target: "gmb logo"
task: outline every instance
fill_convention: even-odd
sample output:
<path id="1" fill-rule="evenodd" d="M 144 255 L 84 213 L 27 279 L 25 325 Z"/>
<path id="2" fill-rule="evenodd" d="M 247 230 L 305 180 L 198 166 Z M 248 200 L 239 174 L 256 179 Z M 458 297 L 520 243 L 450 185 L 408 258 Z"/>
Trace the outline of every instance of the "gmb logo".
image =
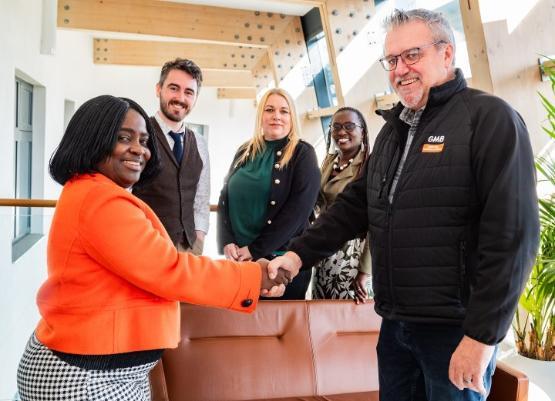
<path id="1" fill-rule="evenodd" d="M 445 138 L 446 137 L 442 135 L 440 136 L 435 136 L 431 135 L 433 136 L 429 136 L 427 141 L 429 142 L 427 143 L 443 143 Z"/>

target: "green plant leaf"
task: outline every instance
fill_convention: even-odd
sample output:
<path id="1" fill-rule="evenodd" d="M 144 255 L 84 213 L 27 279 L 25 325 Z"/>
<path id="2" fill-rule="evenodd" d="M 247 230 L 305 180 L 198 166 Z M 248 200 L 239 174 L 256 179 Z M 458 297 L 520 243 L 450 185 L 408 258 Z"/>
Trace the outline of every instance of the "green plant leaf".
<path id="1" fill-rule="evenodd" d="M 549 196 L 539 200 L 540 228 L 540 243 L 537 257 L 529 279 L 519 300 L 519 305 L 527 314 L 523 324 L 517 313 L 515 319 L 515 330 L 519 351 L 527 356 L 538 359 L 553 359 L 553 333 L 555 333 L 555 199 L 555 192 Z M 549 182 L 555 189 L 555 161 L 551 156 L 536 157 L 536 166 L 540 182 Z M 539 93 L 540 100 L 547 113 L 547 124 L 541 127 L 551 139 L 555 140 L 555 105 L 543 94 Z M 549 78 L 552 90 L 555 95 L 555 68 L 546 68 L 545 71 Z"/>

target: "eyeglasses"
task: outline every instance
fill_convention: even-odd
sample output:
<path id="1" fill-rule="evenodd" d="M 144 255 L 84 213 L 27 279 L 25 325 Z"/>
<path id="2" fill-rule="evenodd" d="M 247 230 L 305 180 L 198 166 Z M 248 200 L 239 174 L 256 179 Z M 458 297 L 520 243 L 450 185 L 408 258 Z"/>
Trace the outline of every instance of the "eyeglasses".
<path id="1" fill-rule="evenodd" d="M 421 50 L 438 44 L 448 43 L 443 40 L 440 40 L 435 42 L 406 50 L 401 53 L 397 55 L 392 55 L 381 58 L 379 61 L 383 68 L 387 71 L 391 71 L 396 69 L 398 62 L 398 58 L 400 57 L 406 65 L 411 65 L 415 64 L 422 58 L 422 54 Z"/>
<path id="2" fill-rule="evenodd" d="M 362 126 L 358 124 L 351 122 L 347 122 L 342 124 L 340 123 L 336 123 L 330 124 L 329 128 L 333 132 L 331 133 L 336 133 L 343 129 L 347 132 L 351 132 L 357 127 L 362 128 Z"/>

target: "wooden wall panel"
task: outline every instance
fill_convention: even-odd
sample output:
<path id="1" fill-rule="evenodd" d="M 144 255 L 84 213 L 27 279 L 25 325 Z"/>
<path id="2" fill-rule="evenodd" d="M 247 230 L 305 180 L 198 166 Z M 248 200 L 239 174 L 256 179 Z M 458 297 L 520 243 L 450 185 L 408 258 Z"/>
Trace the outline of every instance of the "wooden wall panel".
<path id="1" fill-rule="evenodd" d="M 308 68 L 308 55 L 301 24 L 299 17 L 295 17 L 284 29 L 279 36 L 273 43 L 270 50 L 273 56 L 278 82 L 281 82 L 295 67 Z"/>
<path id="2" fill-rule="evenodd" d="M 531 135 L 534 152 L 540 152 L 549 139 L 541 127 L 545 124 L 546 114 L 539 99 L 538 92 L 542 93 L 555 102 L 555 97 L 552 92 L 549 82 L 541 82 L 538 63 L 539 54 L 555 55 L 555 8 L 552 0 L 539 0 L 524 15 L 517 2 L 505 4 L 505 9 L 502 14 L 514 18 L 518 17 L 517 21 L 511 21 L 511 29 L 507 19 L 490 20 L 484 24 L 484 34 L 493 89 L 493 93 L 506 101 L 521 114 Z M 476 0 L 471 1 L 473 5 Z"/>
<path id="3" fill-rule="evenodd" d="M 264 92 L 269 88 L 275 87 L 276 85 L 272 64 L 271 63 L 268 54 L 265 54 L 259 61 L 252 71 L 255 83 L 255 87 L 258 95 L 262 94 Z"/>
<path id="4" fill-rule="evenodd" d="M 366 0 L 328 0 L 326 5 L 330 28 L 335 50 L 335 56 L 338 56 L 353 39 L 355 37 L 361 33 L 365 26 L 374 15 L 374 2 Z"/>

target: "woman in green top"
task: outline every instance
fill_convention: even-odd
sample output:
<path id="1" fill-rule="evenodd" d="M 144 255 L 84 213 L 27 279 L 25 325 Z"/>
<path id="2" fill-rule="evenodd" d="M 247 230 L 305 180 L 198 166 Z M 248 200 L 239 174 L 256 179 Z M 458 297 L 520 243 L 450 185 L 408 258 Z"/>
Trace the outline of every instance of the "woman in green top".
<path id="1" fill-rule="evenodd" d="M 368 129 L 363 116 L 358 109 L 344 106 L 334 113 L 331 121 L 327 139 L 328 151 L 321 168 L 321 187 L 316 209 L 316 214 L 321 214 L 331 206 L 337 197 L 348 184 L 360 176 L 366 164 L 369 154 Z M 368 289 L 371 270 L 369 250 L 364 236 L 346 242 L 340 250 L 329 257 L 322 260 L 315 265 L 315 274 L 312 285 L 312 299 L 354 299 L 358 302 L 363 302 L 368 296 Z M 329 149 L 333 142 L 335 151 L 330 154 Z"/>
<path id="2" fill-rule="evenodd" d="M 220 250 L 227 258 L 239 261 L 255 259 L 263 257 L 270 259 L 284 252 L 290 240 L 301 233 L 309 225 L 309 218 L 315 205 L 320 183 L 320 176 L 315 151 L 311 145 L 299 139 L 299 127 L 293 101 L 288 93 L 281 89 L 272 89 L 263 96 L 259 104 L 254 135 L 249 141 L 240 147 L 235 156 L 221 192 L 218 211 L 218 239 Z M 286 290 L 283 299 L 304 299 L 310 280 L 310 270 L 308 269 L 296 277 Z"/>

